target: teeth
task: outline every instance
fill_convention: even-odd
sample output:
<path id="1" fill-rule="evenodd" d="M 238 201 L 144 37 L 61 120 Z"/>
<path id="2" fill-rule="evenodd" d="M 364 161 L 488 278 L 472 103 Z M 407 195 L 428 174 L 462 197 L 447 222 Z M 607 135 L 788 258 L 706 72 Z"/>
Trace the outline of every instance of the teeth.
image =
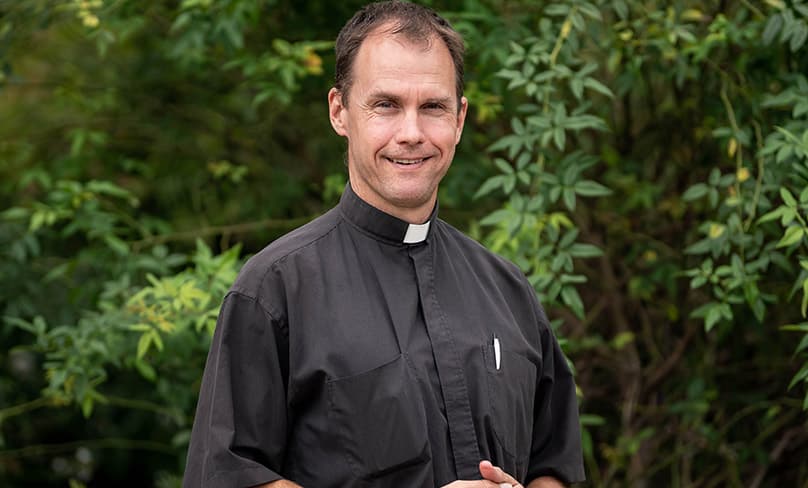
<path id="1" fill-rule="evenodd" d="M 397 164 L 408 165 L 414 164 L 422 162 L 425 158 L 422 158 L 414 160 L 409 160 L 399 159 L 387 158 L 391 161 Z"/>

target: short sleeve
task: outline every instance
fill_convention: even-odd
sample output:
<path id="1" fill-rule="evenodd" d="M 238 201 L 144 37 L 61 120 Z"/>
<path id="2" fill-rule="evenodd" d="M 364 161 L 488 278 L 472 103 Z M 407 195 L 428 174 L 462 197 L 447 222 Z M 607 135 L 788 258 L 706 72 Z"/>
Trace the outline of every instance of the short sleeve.
<path id="1" fill-rule="evenodd" d="M 575 385 L 573 376 L 558 342 L 553 334 L 543 310 L 536 299 L 535 304 L 537 319 L 539 323 L 542 358 L 542 366 L 537 377 L 538 383 L 534 409 L 534 421 L 531 454 L 527 479 L 531 480 L 541 476 L 552 476 L 568 484 L 585 480 L 582 451 L 580 425 Z"/>
<path id="2" fill-rule="evenodd" d="M 248 487 L 281 479 L 280 471 L 283 461 L 287 431 L 285 371 L 288 363 L 286 330 L 269 315 L 254 298 L 232 292 L 224 299 L 205 367 L 193 428 L 182 487 Z"/>

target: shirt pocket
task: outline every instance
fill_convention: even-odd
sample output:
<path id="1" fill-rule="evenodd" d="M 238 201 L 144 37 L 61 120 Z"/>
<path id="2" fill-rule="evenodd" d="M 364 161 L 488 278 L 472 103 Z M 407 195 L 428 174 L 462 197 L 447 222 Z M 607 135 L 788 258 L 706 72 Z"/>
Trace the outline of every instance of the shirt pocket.
<path id="1" fill-rule="evenodd" d="M 493 345 L 489 344 L 483 348 L 487 373 L 488 393 L 491 409 L 491 424 L 500 447 L 519 464 L 530 456 L 532 439 L 537 370 L 535 365 L 525 357 L 504 347 L 500 350 L 500 359 L 498 369 Z"/>
<path id="2" fill-rule="evenodd" d="M 357 477 L 367 479 L 377 478 L 426 461 L 429 456 L 425 417 L 415 375 L 405 355 L 400 355 L 394 360 L 368 371 L 352 376 L 327 381 L 329 400 L 329 419 L 343 448 L 349 466 Z"/>

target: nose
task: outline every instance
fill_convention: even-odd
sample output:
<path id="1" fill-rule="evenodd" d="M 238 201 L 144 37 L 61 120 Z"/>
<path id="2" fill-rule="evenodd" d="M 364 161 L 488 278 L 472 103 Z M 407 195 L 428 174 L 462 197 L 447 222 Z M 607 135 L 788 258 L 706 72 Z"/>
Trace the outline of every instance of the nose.
<path id="1" fill-rule="evenodd" d="M 422 121 L 421 121 L 417 110 L 407 110 L 402 113 L 400 123 L 395 135 L 395 142 L 399 144 L 410 145 L 416 145 L 424 142 L 424 133 L 421 125 Z"/>

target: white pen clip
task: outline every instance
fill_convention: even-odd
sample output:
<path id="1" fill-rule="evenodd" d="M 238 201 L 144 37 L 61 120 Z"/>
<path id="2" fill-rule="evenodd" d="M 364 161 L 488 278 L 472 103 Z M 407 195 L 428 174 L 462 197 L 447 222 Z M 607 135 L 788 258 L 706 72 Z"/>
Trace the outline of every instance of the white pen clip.
<path id="1" fill-rule="evenodd" d="M 496 335 L 493 339 L 494 354 L 495 360 L 495 364 L 496 370 L 500 370 L 501 358 L 500 342 Z"/>

